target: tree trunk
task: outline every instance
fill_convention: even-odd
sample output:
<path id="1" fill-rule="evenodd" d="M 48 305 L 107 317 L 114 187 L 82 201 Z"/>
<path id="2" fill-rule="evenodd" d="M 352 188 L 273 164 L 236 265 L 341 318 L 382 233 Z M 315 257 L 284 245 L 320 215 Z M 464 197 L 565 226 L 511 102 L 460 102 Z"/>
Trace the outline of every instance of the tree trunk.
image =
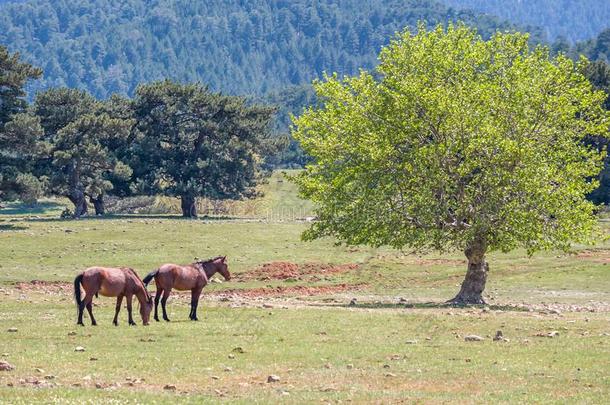
<path id="1" fill-rule="evenodd" d="M 68 197 L 74 205 L 74 218 L 79 218 L 82 216 L 87 214 L 88 208 L 84 193 L 80 190 L 74 189 Z"/>
<path id="2" fill-rule="evenodd" d="M 458 294 L 448 302 L 459 305 L 485 304 L 482 294 L 485 288 L 486 281 L 489 268 L 488 264 L 485 260 L 485 243 L 475 242 L 472 246 L 466 249 L 465 253 L 468 260 L 468 269 L 460 290 Z"/>
<path id="3" fill-rule="evenodd" d="M 192 196 L 186 196 L 182 195 L 181 198 L 181 205 L 182 213 L 183 217 L 188 218 L 197 218 L 196 203 L 196 197 Z"/>
<path id="4" fill-rule="evenodd" d="M 90 202 L 94 205 L 95 211 L 96 216 L 101 216 L 105 214 L 104 198 L 103 193 L 96 198 L 90 197 Z"/>

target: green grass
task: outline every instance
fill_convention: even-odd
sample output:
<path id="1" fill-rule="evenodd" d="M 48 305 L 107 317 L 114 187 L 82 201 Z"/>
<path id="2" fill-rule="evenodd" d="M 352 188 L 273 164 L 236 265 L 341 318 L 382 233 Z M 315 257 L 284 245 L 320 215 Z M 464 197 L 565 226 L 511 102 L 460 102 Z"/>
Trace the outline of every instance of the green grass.
<path id="1" fill-rule="evenodd" d="M 0 211 L 0 358 L 16 366 L 14 371 L 0 371 L 0 403 L 101 402 L 161 403 L 168 402 L 308 403 L 329 402 L 516 403 L 601 403 L 610 392 L 610 244 L 607 240 L 594 247 L 577 246 L 573 253 L 547 252 L 528 257 L 523 251 L 491 255 L 487 294 L 491 309 L 442 307 L 442 303 L 456 292 L 466 269 L 462 254 L 415 256 L 390 250 L 336 246 L 332 239 L 303 243 L 299 236 L 307 225 L 298 221 L 256 220 L 184 220 L 170 216 L 126 216 L 103 219 L 57 220 L 57 205 L 29 212 L 17 204 Z M 300 263 L 360 263 L 358 270 L 295 280 L 240 280 L 205 287 L 199 323 L 187 322 L 187 298 L 173 295 L 168 306 L 171 322 L 128 328 L 125 308 L 121 312 L 119 328 L 111 326 L 115 300 L 101 297 L 94 300 L 98 327 L 77 327 L 71 290 L 42 287 L 20 289 L 16 283 L 37 280 L 71 282 L 78 272 L 91 265 L 132 266 L 142 275 L 164 262 L 182 262 L 227 254 L 231 271 L 238 276 L 270 260 Z M 362 284 L 363 289 L 322 296 L 259 298 L 232 298 L 227 303 L 208 294 L 220 290 L 284 286 L 330 286 L 342 284 Z M 294 188 L 276 173 L 265 187 L 265 196 L 255 203 L 275 213 L 287 206 L 295 212 L 312 208 L 294 196 Z M 510 342 L 494 342 L 489 338 L 501 329 Z M 484 342 L 464 342 L 467 334 L 485 336 Z M 556 338 L 535 337 L 538 332 L 560 331 Z M 269 374 L 280 375 L 280 383 L 265 383 Z M 410 308 L 397 304 L 400 297 L 413 304 Z M 609 234 L 610 222 L 604 219 L 601 226 Z M 353 296 L 359 300 L 355 308 L 347 305 Z M 86 347 L 84 354 L 73 351 L 76 345 Z M 176 385 L 175 393 L 164 389 L 166 384 Z M 142 380 L 130 387 L 128 378 Z M 561 314 L 548 314 L 548 309 L 559 309 Z M 43 381 L 37 386 L 27 381 Z"/>

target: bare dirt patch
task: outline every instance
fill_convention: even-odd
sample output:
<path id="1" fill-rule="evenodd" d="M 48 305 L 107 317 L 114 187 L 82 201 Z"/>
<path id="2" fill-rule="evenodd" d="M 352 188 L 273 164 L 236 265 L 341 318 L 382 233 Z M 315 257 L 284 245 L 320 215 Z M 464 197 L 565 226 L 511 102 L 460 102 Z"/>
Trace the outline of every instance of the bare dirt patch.
<path id="1" fill-rule="evenodd" d="M 589 260 L 599 263 L 610 263 L 610 250 L 599 249 L 601 250 L 584 250 L 577 253 L 576 256 L 578 259 L 582 259 Z"/>
<path id="2" fill-rule="evenodd" d="M 320 263 L 309 263 L 299 264 L 283 261 L 276 261 L 263 264 L 238 276 L 238 280 L 256 280 L 260 281 L 279 280 L 292 280 L 315 279 L 315 277 L 324 277 L 330 275 L 343 273 L 359 269 L 360 265 L 353 263 L 335 265 Z"/>
<path id="3" fill-rule="evenodd" d="M 17 290 L 21 292 L 27 292 L 31 291 L 36 292 L 42 292 L 50 294 L 63 294 L 67 293 L 71 294 L 73 289 L 73 284 L 59 281 L 51 281 L 33 280 L 29 282 L 17 282 L 14 287 Z"/>
<path id="4" fill-rule="evenodd" d="M 452 266 L 461 266 L 467 264 L 466 260 L 448 259 L 444 259 L 440 258 L 432 259 L 418 258 L 414 260 L 415 264 L 423 266 L 447 265 Z"/>
<path id="5" fill-rule="evenodd" d="M 234 289 L 212 292 L 207 295 L 231 298 L 238 297 L 244 297 L 248 298 L 259 297 L 276 297 L 296 295 L 301 296 L 307 296 L 326 295 L 350 291 L 357 291 L 366 288 L 367 284 L 337 284 L 335 285 L 309 286 L 300 286 L 282 287 L 284 286 L 246 289 Z"/>

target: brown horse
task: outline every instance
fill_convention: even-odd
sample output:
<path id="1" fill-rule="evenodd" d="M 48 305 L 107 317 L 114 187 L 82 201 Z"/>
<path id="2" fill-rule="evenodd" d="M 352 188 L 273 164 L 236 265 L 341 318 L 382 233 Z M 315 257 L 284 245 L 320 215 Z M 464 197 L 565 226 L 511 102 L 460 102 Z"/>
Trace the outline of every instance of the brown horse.
<path id="1" fill-rule="evenodd" d="M 78 275 L 74 280 L 74 291 L 76 303 L 78 310 L 78 319 L 77 324 L 84 326 L 83 321 L 83 313 L 85 306 L 90 316 L 92 325 L 97 325 L 92 312 L 92 299 L 99 294 L 109 297 L 117 297 L 116 308 L 113 324 L 118 326 L 118 315 L 120 310 L 123 297 L 127 300 L 128 319 L 130 325 L 135 325 L 132 315 L 132 297 L 135 295 L 140 304 L 140 312 L 142 319 L 144 325 L 148 325 L 153 303 L 152 298 L 148 293 L 142 281 L 134 270 L 130 268 L 117 268 L 91 267 Z M 81 300 L 81 284 L 85 292 L 85 297 Z"/>
<path id="2" fill-rule="evenodd" d="M 227 281 L 231 278 L 226 261 L 226 256 L 222 257 L 221 256 L 205 261 L 200 261 L 184 266 L 173 264 L 165 264 L 161 266 L 156 270 L 148 274 L 143 280 L 145 287 L 154 277 L 157 289 L 155 297 L 155 308 L 154 319 L 159 322 L 158 313 L 158 305 L 160 299 L 162 305 L 163 319 L 170 322 L 166 310 L 166 303 L 172 289 L 191 291 L 191 307 L 189 319 L 197 322 L 197 310 L 199 298 L 203 287 L 207 285 L 210 278 L 218 271 Z"/>

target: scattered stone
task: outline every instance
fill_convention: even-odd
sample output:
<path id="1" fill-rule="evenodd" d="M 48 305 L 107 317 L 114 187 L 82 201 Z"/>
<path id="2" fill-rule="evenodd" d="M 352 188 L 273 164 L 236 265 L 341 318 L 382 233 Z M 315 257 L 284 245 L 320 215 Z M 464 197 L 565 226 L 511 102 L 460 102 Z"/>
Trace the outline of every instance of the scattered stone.
<path id="1" fill-rule="evenodd" d="M 269 375 L 267 378 L 267 383 L 273 383 L 278 382 L 280 381 L 280 377 L 276 375 Z"/>
<path id="2" fill-rule="evenodd" d="M 501 330 L 498 330 L 495 335 L 493 339 L 493 341 L 500 341 L 504 340 L 503 334 Z"/>
<path id="3" fill-rule="evenodd" d="M 215 380 L 219 380 L 221 378 L 219 376 L 213 375 L 210 377 Z"/>
<path id="4" fill-rule="evenodd" d="M 354 365 L 350 363 L 351 364 L 347 364 L 347 369 L 353 369 L 354 367 Z"/>
<path id="5" fill-rule="evenodd" d="M 355 306 L 357 304 L 357 300 L 356 298 L 352 298 L 352 299 L 349 304 L 349 306 Z"/>
<path id="6" fill-rule="evenodd" d="M 484 339 L 483 337 L 476 335 L 466 335 L 465 337 L 464 335 L 464 340 L 467 341 L 483 341 Z"/>
<path id="7" fill-rule="evenodd" d="M 168 384 L 163 387 L 164 390 L 170 390 L 174 391 L 176 390 L 176 386 L 174 385 Z"/>
<path id="8" fill-rule="evenodd" d="M 234 370 L 230 367 L 225 367 L 224 370 L 226 372 L 231 372 Z"/>
<path id="9" fill-rule="evenodd" d="M 384 376 L 387 377 L 396 377 L 396 374 L 392 373 L 385 373 Z"/>
<path id="10" fill-rule="evenodd" d="M 5 361 L 0 361 L 0 371 L 10 371 L 14 369 L 15 367 L 9 363 Z"/>
<path id="11" fill-rule="evenodd" d="M 225 395 L 218 389 L 214 389 L 214 391 L 217 395 L 221 396 Z"/>
<path id="12" fill-rule="evenodd" d="M 7 330 L 7 331 L 11 333 L 14 333 L 18 331 L 19 330 L 15 327 L 12 327 Z"/>
<path id="13" fill-rule="evenodd" d="M 105 387 L 100 383 L 95 383 L 95 387 L 98 389 L 101 389 Z"/>
<path id="14" fill-rule="evenodd" d="M 535 335 L 537 337 L 545 337 L 552 338 L 560 336 L 558 331 L 552 331 L 550 332 L 540 332 Z"/>
<path id="15" fill-rule="evenodd" d="M 230 359 L 234 359 L 235 357 L 235 355 L 233 354 L 229 354 L 228 357 Z"/>
<path id="16" fill-rule="evenodd" d="M 404 343 L 409 344 L 417 344 L 417 340 L 408 340 Z M 428 337 L 427 340 L 430 340 Z"/>
<path id="17" fill-rule="evenodd" d="M 95 357 L 92 357 L 88 360 L 92 361 L 96 361 L 99 359 Z"/>
<path id="18" fill-rule="evenodd" d="M 66 335 L 70 336 L 74 336 L 78 334 L 74 331 L 71 331 Z"/>
<path id="19" fill-rule="evenodd" d="M 264 308 L 274 308 L 274 306 L 273 305 L 268 303 L 265 303 L 261 306 Z"/>
<path id="20" fill-rule="evenodd" d="M 75 348 L 75 352 L 84 352 L 85 350 L 85 348 L 81 346 L 78 346 Z"/>
<path id="21" fill-rule="evenodd" d="M 235 353 L 239 353 L 241 354 L 245 353 L 244 349 L 241 347 L 236 347 L 231 350 Z"/>
<path id="22" fill-rule="evenodd" d="M 389 364 L 385 364 L 384 363 L 383 368 L 387 369 L 391 367 L 390 366 Z"/>
<path id="23" fill-rule="evenodd" d="M 40 368 L 35 368 L 35 371 L 39 373 L 44 373 L 44 370 Z"/>
<path id="24" fill-rule="evenodd" d="M 92 380 L 92 377 L 89 375 L 87 375 L 82 378 L 82 379 L 86 381 L 88 381 Z"/>
<path id="25" fill-rule="evenodd" d="M 329 363 L 327 363 L 323 366 L 327 369 L 331 369 L 332 367 L 333 366 Z"/>
<path id="26" fill-rule="evenodd" d="M 2 357 L 8 357 L 9 355 L 9 353 L 2 353 Z"/>

